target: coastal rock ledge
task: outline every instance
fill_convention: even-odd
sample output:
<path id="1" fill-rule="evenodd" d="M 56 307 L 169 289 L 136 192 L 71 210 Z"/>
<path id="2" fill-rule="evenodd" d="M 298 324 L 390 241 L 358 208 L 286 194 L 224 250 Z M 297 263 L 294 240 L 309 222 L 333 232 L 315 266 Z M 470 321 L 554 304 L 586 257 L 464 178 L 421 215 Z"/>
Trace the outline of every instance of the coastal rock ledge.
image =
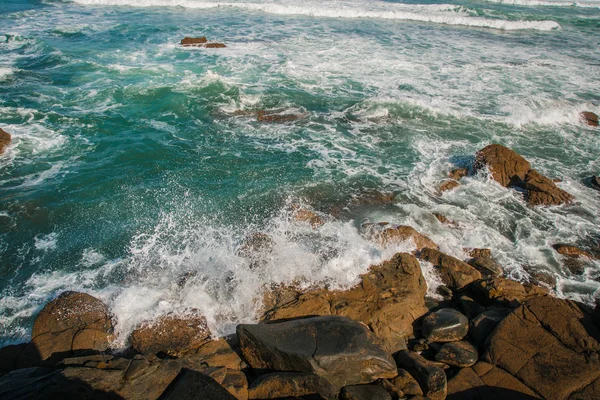
<path id="1" fill-rule="evenodd" d="M 131 348 L 111 350 L 113 320 L 106 305 L 87 293 L 65 292 L 47 304 L 35 319 L 31 343 L 0 348 L 0 399 L 97 399 L 166 400 L 209 399 L 213 400 L 293 399 L 415 399 L 476 399 L 480 400 L 531 399 L 571 400 L 600 398 L 600 309 L 550 296 L 546 289 L 496 276 L 481 277 L 474 267 L 433 249 L 424 248 L 416 255 L 433 263 L 437 271 L 447 277 L 449 296 L 443 301 L 425 300 L 426 288 L 418 260 L 412 255 L 398 252 L 391 260 L 370 268 L 356 287 L 341 292 L 322 289 L 299 291 L 289 287 L 269 292 L 263 322 L 237 325 L 236 334 L 220 339 L 210 338 L 205 319 L 194 310 L 186 316 L 168 315 L 143 324 L 131 335 Z"/>

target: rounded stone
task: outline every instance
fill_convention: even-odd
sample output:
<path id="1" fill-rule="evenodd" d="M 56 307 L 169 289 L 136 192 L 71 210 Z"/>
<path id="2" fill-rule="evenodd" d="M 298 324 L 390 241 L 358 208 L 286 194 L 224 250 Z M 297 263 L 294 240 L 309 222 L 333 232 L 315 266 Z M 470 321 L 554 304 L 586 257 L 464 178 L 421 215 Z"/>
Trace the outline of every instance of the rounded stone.
<path id="1" fill-rule="evenodd" d="M 440 349 L 436 355 L 436 360 L 452 366 L 463 368 L 473 366 L 478 360 L 478 351 L 473 345 L 465 341 L 459 341 L 457 342 L 452 342 L 444 344 Z"/>
<path id="2" fill-rule="evenodd" d="M 462 339 L 467 335 L 469 322 L 466 316 L 454 309 L 450 308 L 445 308 L 429 314 L 423 319 L 422 332 L 425 338 L 430 342 L 449 342 L 458 341 Z"/>

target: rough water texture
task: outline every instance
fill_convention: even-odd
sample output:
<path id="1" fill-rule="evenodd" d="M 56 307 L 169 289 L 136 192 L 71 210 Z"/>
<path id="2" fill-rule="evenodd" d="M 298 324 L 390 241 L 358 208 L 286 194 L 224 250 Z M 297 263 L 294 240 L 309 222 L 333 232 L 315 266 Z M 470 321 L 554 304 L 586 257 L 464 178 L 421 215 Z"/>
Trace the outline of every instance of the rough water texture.
<path id="1" fill-rule="evenodd" d="M 580 123 L 580 111 L 600 112 L 600 3 L 521 0 L 444 2 L 324 1 L 217 2 L 197 0 L 9 0 L 0 2 L 0 127 L 13 137 L 0 159 L 0 345 L 30 340 L 33 318 L 48 300 L 67 290 L 82 290 L 102 299 L 114 315 L 117 347 L 140 323 L 172 313 L 201 312 L 215 336 L 233 332 L 236 324 L 255 322 L 264 289 L 278 283 L 348 289 L 369 266 L 390 258 L 397 251 L 413 251 L 413 242 L 383 244 L 362 234 L 362 224 L 383 222 L 411 226 L 434 241 L 443 252 L 465 261 L 464 248 L 490 248 L 507 276 L 527 282 L 532 271 L 545 270 L 558 278 L 556 294 L 592 304 L 600 289 L 598 260 L 589 260 L 581 274 L 572 274 L 552 245 L 558 243 L 576 244 L 590 251 L 600 240 L 599 192 L 586 184 L 588 177 L 599 174 L 597 129 Z M 496 142 L 515 150 L 544 176 L 561 179 L 557 186 L 575 197 L 573 205 L 544 208 L 528 206 L 522 192 L 501 187 L 484 171 L 460 179 L 460 186 L 441 194 L 437 189 L 452 169 L 472 166 L 476 151 Z M 239 252 L 246 238 L 261 231 L 273 240 L 258 260 Z M 187 35 L 225 44 L 227 48 L 185 48 L 178 43 Z M 325 223 L 314 224 L 294 219 L 295 204 L 313 212 Z M 431 264 L 421 263 L 432 294 L 439 281 Z M 266 115 L 283 115 L 278 123 L 257 120 L 260 110 Z M 371 194 L 377 191 L 396 195 L 377 202 Z M 433 213 L 442 215 L 455 224 L 441 224 Z"/>

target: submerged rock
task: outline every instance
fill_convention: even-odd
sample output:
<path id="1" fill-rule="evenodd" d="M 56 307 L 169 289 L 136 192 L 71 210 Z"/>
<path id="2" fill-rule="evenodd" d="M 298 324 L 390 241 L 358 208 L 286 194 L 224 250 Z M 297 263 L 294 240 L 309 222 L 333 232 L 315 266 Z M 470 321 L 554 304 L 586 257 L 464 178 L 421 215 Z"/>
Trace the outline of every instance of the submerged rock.
<path id="1" fill-rule="evenodd" d="M 463 249 L 470 257 L 475 258 L 491 258 L 492 256 L 491 250 L 487 248 L 463 248 Z"/>
<path id="2" fill-rule="evenodd" d="M 476 280 L 481 279 L 481 273 L 468 264 L 456 258 L 434 249 L 430 248 L 424 248 L 419 255 L 420 258 L 433 264 L 436 268 L 441 278 L 445 285 L 454 290 L 460 289 Z"/>
<path id="3" fill-rule="evenodd" d="M 587 112 L 581 112 L 580 116 L 583 122 L 585 122 L 587 125 L 595 127 L 599 126 L 599 119 L 598 115 L 592 112 L 591 112 L 585 111 Z"/>
<path id="4" fill-rule="evenodd" d="M 84 293 L 68 291 L 63 293 L 44 307 L 35 320 L 32 333 L 32 341 L 26 348 L 21 356 L 20 364 L 29 365 L 36 364 L 34 359 L 56 361 L 69 355 L 72 351 L 81 350 L 93 350 L 102 351 L 107 349 L 112 338 L 113 330 L 112 317 L 106 305 L 96 298 Z"/>
<path id="5" fill-rule="evenodd" d="M 12 138 L 10 134 L 0 128 L 0 154 L 2 154 L 7 146 L 10 144 Z"/>
<path id="6" fill-rule="evenodd" d="M 139 352 L 145 354 L 162 352 L 174 355 L 184 351 L 194 349 L 199 347 L 210 339 L 210 333 L 205 318 L 200 315 L 182 316 L 168 315 L 162 317 L 155 321 L 147 321 L 133 331 L 131 335 L 131 342 L 134 349 Z"/>
<path id="7" fill-rule="evenodd" d="M 443 369 L 414 352 L 406 350 L 401 350 L 396 356 L 396 362 L 399 367 L 407 370 L 418 382 L 425 396 L 432 400 L 442 400 L 446 398 L 447 386 L 446 374 Z"/>
<path id="8" fill-rule="evenodd" d="M 416 247 L 417 251 L 419 251 L 426 247 L 437 248 L 437 244 L 428 237 L 420 233 L 412 227 L 403 225 L 393 226 L 387 223 L 382 223 L 380 224 L 366 224 L 362 226 L 365 230 L 366 234 L 379 243 L 385 246 L 390 244 L 403 242 L 409 240 L 413 241 Z"/>
<path id="9" fill-rule="evenodd" d="M 325 222 L 323 218 L 314 212 L 296 205 L 292 207 L 293 212 L 292 214 L 295 221 L 302 222 L 307 222 L 315 229 L 324 224 Z"/>
<path id="10" fill-rule="evenodd" d="M 448 365 L 463 368 L 473 366 L 478 360 L 479 353 L 476 348 L 468 342 L 464 341 L 459 341 L 457 342 L 452 342 L 444 344 L 437 353 L 435 359 L 440 362 L 444 363 Z"/>
<path id="11" fill-rule="evenodd" d="M 324 316 L 291 320 L 283 322 L 267 324 L 239 324 L 237 330 L 242 352 L 247 362 L 255 369 L 267 369 L 283 371 L 311 372 L 325 379 L 337 388 L 353 384 L 368 383 L 380 378 L 396 377 L 396 367 L 390 354 L 383 349 L 378 338 L 364 325 L 345 317 L 331 316 Z"/>
<path id="12" fill-rule="evenodd" d="M 477 152 L 474 166 L 476 170 L 480 170 L 487 166 L 491 173 L 494 180 L 495 180 L 505 187 L 522 185 L 525 178 L 531 167 L 530 163 L 524 158 L 514 151 L 506 147 L 499 144 L 493 144 L 484 148 Z"/>
<path id="13" fill-rule="evenodd" d="M 571 301 L 559 299 L 548 296 L 531 298 L 506 317 L 491 334 L 483 360 L 511 374 L 534 391 L 547 399 L 563 399 L 570 398 L 587 399 L 600 398 L 600 331 L 594 321 L 591 309 Z"/>
<path id="14" fill-rule="evenodd" d="M 469 326 L 469 321 L 466 316 L 454 309 L 450 308 L 444 308 L 429 314 L 422 320 L 422 332 L 424 337 L 430 342 L 449 342 L 458 341 L 462 339 L 467 335 Z"/>
<path id="15" fill-rule="evenodd" d="M 426 284 L 419 264 L 413 255 L 398 252 L 391 260 L 370 268 L 369 272 L 361 276 L 361 282 L 353 288 L 343 291 L 333 291 L 325 289 L 313 289 L 304 293 L 290 292 L 291 296 L 281 296 L 281 301 L 275 304 L 265 314 L 263 318 L 269 321 L 313 315 L 335 315 L 346 316 L 367 325 L 379 337 L 384 340 L 390 352 L 394 352 L 406 347 L 406 340 L 413 332 L 413 322 L 427 312 L 424 296 L 426 291 Z"/>
<path id="16" fill-rule="evenodd" d="M 534 206 L 541 205 L 549 206 L 554 205 L 569 204 L 574 200 L 573 196 L 556 186 L 552 180 L 542 175 L 534 169 L 531 169 L 527 175 L 524 182 L 524 186 L 527 190 L 527 203 Z"/>
<path id="17" fill-rule="evenodd" d="M 270 111 L 264 110 L 260 110 L 257 114 L 257 119 L 259 122 L 272 123 L 282 123 L 295 121 L 300 119 L 304 117 L 303 114 L 283 112 Z"/>

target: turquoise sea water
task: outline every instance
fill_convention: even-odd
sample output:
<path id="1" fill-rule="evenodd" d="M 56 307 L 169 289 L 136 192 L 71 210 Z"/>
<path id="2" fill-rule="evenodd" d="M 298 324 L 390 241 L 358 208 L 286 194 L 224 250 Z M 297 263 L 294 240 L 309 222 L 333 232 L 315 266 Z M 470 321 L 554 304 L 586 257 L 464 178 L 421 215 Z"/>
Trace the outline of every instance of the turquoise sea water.
<path id="1" fill-rule="evenodd" d="M 231 332 L 237 322 L 255 320 L 261 291 L 271 283 L 288 282 L 348 287 L 372 264 L 387 258 L 397 250 L 411 250 L 410 243 L 384 248 L 361 235 L 362 223 L 383 221 L 411 225 L 437 242 L 444 251 L 464 259 L 463 247 L 489 247 L 511 277 L 527 281 L 538 268 L 558 277 L 557 294 L 591 303 L 599 294 L 600 263 L 591 263 L 582 276 L 565 269 L 550 246 L 558 241 L 596 247 L 600 238 L 600 193 L 585 185 L 585 178 L 600 173 L 598 130 L 582 125 L 577 115 L 584 110 L 600 112 L 600 2 L 518 0 L 494 1 L 311 1 L 101 0 L 3 0 L 0 4 L 0 127 L 13 134 L 13 142 L 0 159 L 0 343 L 28 341 L 33 317 L 45 302 L 66 290 L 84 290 L 105 300 L 117 317 L 118 346 L 137 323 L 165 313 L 200 308 L 216 335 Z M 575 206 L 530 209 L 518 192 L 502 188 L 483 174 L 463 179 L 461 188 L 441 194 L 436 190 L 450 169 L 471 164 L 474 152 L 492 142 L 513 147 L 545 175 L 562 179 L 559 186 L 577 197 Z M 276 243 L 273 253 L 258 267 L 238 254 L 244 237 L 258 231 L 268 233 Z M 266 124 L 236 111 L 283 110 L 304 115 L 300 120 L 281 124 Z M 317 229 L 291 218 L 292 204 L 319 212 L 328 222 Z M 183 48 L 178 43 L 185 36 L 203 36 L 228 45 L 223 49 Z M 356 200 L 371 191 L 397 194 L 393 204 L 364 204 Z M 432 214 L 438 212 L 457 222 L 457 226 L 441 225 Z M 438 283 L 428 264 L 422 266 L 432 289 Z"/>

